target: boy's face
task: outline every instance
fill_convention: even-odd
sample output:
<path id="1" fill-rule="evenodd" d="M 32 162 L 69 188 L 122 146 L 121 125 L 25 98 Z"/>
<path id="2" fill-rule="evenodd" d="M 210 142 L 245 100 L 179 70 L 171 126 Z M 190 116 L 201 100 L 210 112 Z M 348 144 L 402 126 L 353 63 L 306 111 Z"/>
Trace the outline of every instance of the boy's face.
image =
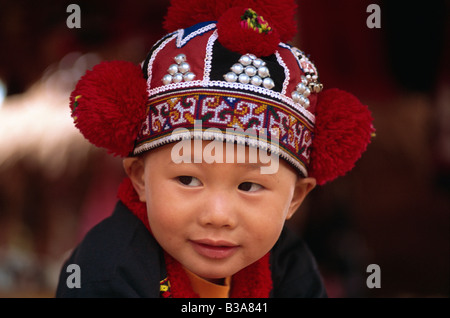
<path id="1" fill-rule="evenodd" d="M 200 163 L 174 163 L 171 156 L 173 143 L 150 151 L 141 158 L 128 158 L 124 160 L 124 167 L 131 179 L 141 201 L 146 202 L 149 222 L 153 235 L 163 249 L 188 269 L 199 276 L 210 280 L 228 277 L 256 261 L 269 252 L 278 239 L 285 221 L 293 215 L 307 194 L 315 185 L 314 178 L 298 178 L 296 171 L 281 159 L 276 174 L 261 174 L 260 169 L 262 165 L 258 159 L 257 163 L 236 163 L 208 163 L 204 160 Z M 209 142 L 202 142 L 202 148 L 206 146 Z"/>

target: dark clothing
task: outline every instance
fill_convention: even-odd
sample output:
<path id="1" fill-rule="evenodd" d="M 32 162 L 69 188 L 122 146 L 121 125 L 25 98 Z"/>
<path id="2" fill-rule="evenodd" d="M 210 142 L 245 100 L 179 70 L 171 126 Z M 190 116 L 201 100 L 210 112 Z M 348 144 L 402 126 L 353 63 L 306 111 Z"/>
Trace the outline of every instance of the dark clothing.
<path id="1" fill-rule="evenodd" d="M 160 297 L 160 282 L 167 277 L 163 250 L 140 220 L 119 201 L 112 216 L 108 217 L 93 228 L 75 250 L 62 268 L 56 294 L 56 297 L 145 297 L 155 298 Z M 304 243 L 285 227 L 278 241 L 271 251 L 270 265 L 272 274 L 273 286 L 271 297 L 326 297 L 326 293 L 314 260 L 311 254 Z M 66 282 L 72 272 L 66 272 L 68 264 L 77 264 L 80 269 L 81 288 L 69 288 Z"/>

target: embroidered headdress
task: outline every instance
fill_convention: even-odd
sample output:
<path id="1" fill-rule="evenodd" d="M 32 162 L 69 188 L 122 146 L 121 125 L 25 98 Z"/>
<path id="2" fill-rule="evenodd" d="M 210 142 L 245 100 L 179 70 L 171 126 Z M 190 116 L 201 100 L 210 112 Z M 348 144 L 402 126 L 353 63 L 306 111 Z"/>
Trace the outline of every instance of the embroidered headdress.
<path id="1" fill-rule="evenodd" d="M 159 146 L 186 138 L 220 139 L 225 141 L 242 143 L 275 152 L 295 167 L 302 176 L 314 176 L 320 185 L 350 171 L 370 141 L 373 130 L 371 113 L 352 94 L 336 89 L 323 90 L 316 68 L 303 51 L 287 43 L 296 33 L 295 13 L 296 5 L 294 0 L 264 1 L 246 0 L 211 1 L 207 0 L 172 0 L 164 25 L 169 33 L 155 44 L 140 66 L 124 61 L 104 62 L 96 66 L 80 80 L 71 96 L 71 109 L 76 125 L 90 142 L 120 156 L 135 156 Z M 239 133 L 250 129 L 266 134 L 264 140 L 251 135 Z M 194 125 L 201 122 L 202 131 L 196 133 Z M 215 128 L 214 134 L 207 134 L 207 128 Z"/>

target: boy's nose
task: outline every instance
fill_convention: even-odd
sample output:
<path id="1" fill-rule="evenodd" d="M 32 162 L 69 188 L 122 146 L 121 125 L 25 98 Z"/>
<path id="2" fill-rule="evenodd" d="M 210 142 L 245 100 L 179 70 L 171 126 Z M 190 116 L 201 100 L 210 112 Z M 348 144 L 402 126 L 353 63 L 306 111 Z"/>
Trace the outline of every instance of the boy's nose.
<path id="1" fill-rule="evenodd" d="M 232 229 L 236 227 L 237 223 L 237 212 L 232 199 L 224 193 L 217 193 L 209 197 L 201 208 L 201 212 L 198 219 L 200 224 L 207 227 L 224 228 Z"/>

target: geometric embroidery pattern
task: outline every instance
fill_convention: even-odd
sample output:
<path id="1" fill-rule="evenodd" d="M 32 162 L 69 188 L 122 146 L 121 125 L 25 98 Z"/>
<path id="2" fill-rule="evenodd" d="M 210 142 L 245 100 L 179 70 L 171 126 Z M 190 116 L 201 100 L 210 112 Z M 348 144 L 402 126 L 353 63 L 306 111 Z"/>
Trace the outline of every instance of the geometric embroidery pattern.
<path id="1" fill-rule="evenodd" d="M 191 88 L 187 90 L 171 92 L 156 97 L 149 100 L 148 116 L 142 125 L 136 141 L 134 155 L 174 140 L 173 131 L 178 128 L 184 128 L 188 130 L 193 130 L 195 121 L 201 121 L 203 129 L 218 128 L 224 134 L 230 134 L 230 128 L 239 129 L 245 131 L 250 128 L 256 131 L 266 128 L 267 136 L 267 148 L 270 149 L 270 141 L 276 137 L 280 150 L 280 155 L 303 171 L 305 175 L 309 161 L 310 147 L 312 143 L 314 125 L 300 114 L 294 111 L 289 107 L 266 98 L 234 91 L 201 88 L 195 89 Z"/>

